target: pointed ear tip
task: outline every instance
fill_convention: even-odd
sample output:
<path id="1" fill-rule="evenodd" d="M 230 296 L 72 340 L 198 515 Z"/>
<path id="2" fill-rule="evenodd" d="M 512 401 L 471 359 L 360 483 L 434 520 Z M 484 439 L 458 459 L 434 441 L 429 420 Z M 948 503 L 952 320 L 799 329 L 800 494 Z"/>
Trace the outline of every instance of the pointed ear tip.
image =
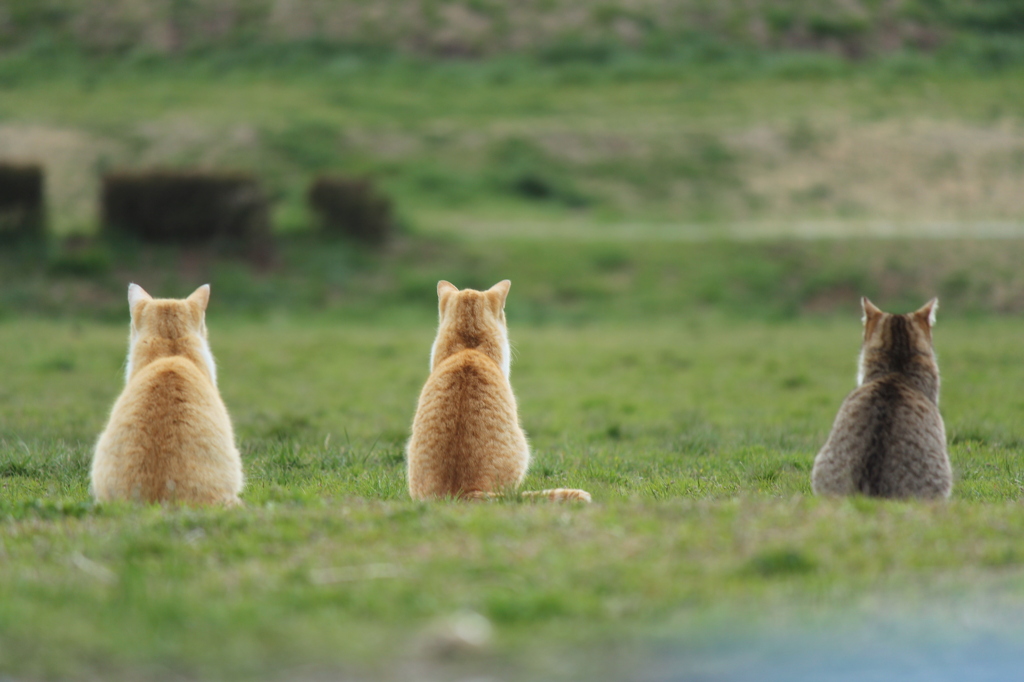
<path id="1" fill-rule="evenodd" d="M 862 296 L 862 308 L 867 312 L 875 312 L 882 313 L 881 309 L 876 305 L 866 296 Z"/>
<path id="2" fill-rule="evenodd" d="M 147 292 L 139 285 L 133 282 L 128 284 L 128 300 L 131 301 L 134 299 L 146 299 L 151 298 Z"/>
<path id="3" fill-rule="evenodd" d="M 457 292 L 458 288 L 451 283 L 446 280 L 440 280 L 437 285 L 437 289 L 436 289 L 438 297 L 442 297 L 446 293 Z"/>

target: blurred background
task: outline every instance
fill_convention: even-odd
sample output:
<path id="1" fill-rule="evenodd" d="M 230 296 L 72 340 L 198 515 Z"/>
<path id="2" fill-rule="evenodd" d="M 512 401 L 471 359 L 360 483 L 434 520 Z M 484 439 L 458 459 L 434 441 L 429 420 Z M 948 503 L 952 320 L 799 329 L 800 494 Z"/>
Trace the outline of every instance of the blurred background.
<path id="1" fill-rule="evenodd" d="M 167 295 L 186 295 L 199 281 L 212 281 L 219 305 L 257 315 L 269 308 L 367 314 L 430 307 L 437 278 L 477 288 L 509 276 L 517 286 L 511 304 L 522 317 L 653 316 L 700 308 L 774 317 L 855 309 L 861 292 L 906 306 L 939 294 L 945 310 L 1019 312 L 1024 306 L 1018 237 L 1024 230 L 1024 4 L 1016 0 L 777 0 L 533 0 L 510 4 L 496 0 L 311 1 L 273 0 L 7 0 L 0 5 L 0 312 L 123 317 L 123 286 L 132 277 Z"/>

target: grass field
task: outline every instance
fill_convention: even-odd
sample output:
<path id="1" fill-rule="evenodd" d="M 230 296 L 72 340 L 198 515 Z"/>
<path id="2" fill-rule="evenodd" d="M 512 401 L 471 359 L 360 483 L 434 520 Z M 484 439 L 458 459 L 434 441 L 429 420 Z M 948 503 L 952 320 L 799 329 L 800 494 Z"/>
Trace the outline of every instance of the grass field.
<path id="1" fill-rule="evenodd" d="M 957 480 L 948 505 L 824 500 L 810 498 L 809 468 L 843 396 L 852 388 L 860 332 L 857 317 L 807 319 L 778 323 L 701 316 L 649 325 L 639 334 L 627 324 L 538 325 L 509 320 L 517 355 L 512 378 L 536 456 L 526 487 L 574 486 L 591 490 L 596 504 L 585 508 L 530 504 L 419 504 L 405 494 L 402 447 L 425 371 L 433 330 L 429 323 L 345 323 L 317 317 L 281 317 L 260 323 L 216 314 L 216 294 L 208 318 L 225 400 L 233 414 L 248 476 L 244 510 L 204 511 L 91 505 L 86 487 L 90 447 L 122 382 L 126 325 L 17 320 L 0 324 L 4 383 L 0 391 L 0 558 L 0 661 L 14 679 L 172 679 L 319 678 L 329 673 L 384 678 L 485 670 L 501 679 L 573 677 L 592 664 L 598 678 L 612 679 L 645 642 L 714 640 L 713 633 L 774 629 L 781 622 L 863 609 L 863 600 L 891 592 L 894 610 L 966 594 L 999 595 L 1004 607 L 1021 599 L 1022 449 L 1019 346 L 1024 323 L 1009 319 L 941 320 L 935 334 L 944 381 L 942 402 Z M 484 615 L 496 629 L 491 645 L 462 651 L 450 642 L 448 619 L 465 610 Z"/>
<path id="2" fill-rule="evenodd" d="M 512 317 L 534 324 L 612 322 L 635 325 L 709 315 L 735 319 L 793 320 L 805 315 L 860 316 L 859 297 L 865 294 L 894 309 L 915 309 L 934 295 L 940 297 L 944 316 L 1018 315 L 1024 312 L 1024 242 L 1013 238 L 973 239 L 762 239 L 741 241 L 619 238 L 581 239 L 546 236 L 503 238 L 481 236 L 468 242 L 402 237 L 382 252 L 368 252 L 344 243 L 302 238 L 280 238 L 268 264 L 200 249 L 146 248 L 75 241 L 0 253 L 0 318 L 37 317 L 121 321 L 124 317 L 126 283 L 134 281 L 156 292 L 189 294 L 199 283 L 211 282 L 220 312 L 268 321 L 284 311 L 351 321 L 433 320 L 436 312 L 424 300 L 431 298 L 440 278 L 464 287 L 485 288 L 506 277 L 513 281 L 515 294 L 507 303 Z"/>
<path id="3" fill-rule="evenodd" d="M 1024 599 L 1024 393 L 1024 270 L 1024 86 L 1019 9 L 1014 2 L 778 3 L 606 3 L 582 13 L 576 3 L 419 2 L 395 19 L 377 3 L 116 2 L 103 10 L 72 0 L 14 0 L 0 18 L 0 157 L 44 164 L 50 241 L 0 249 L 0 682 L 51 680 L 571 680 L 811 682 L 827 675 L 784 674 L 759 653 L 778 644 L 793 661 L 823 660 L 844 674 L 866 661 L 899 661 L 874 679 L 947 679 L 958 662 L 1010 660 L 1002 680 L 1019 673 Z M 223 395 L 234 421 L 248 479 L 243 509 L 208 510 L 92 504 L 87 488 L 91 447 L 123 382 L 129 280 L 160 296 L 183 296 L 205 281 L 214 287 L 208 320 Z M 432 343 L 437 279 L 478 288 L 511 278 L 508 312 L 515 359 L 511 377 L 535 457 L 525 488 L 579 486 L 594 494 L 593 505 L 413 503 L 405 493 L 403 449 Z M 956 479 L 952 500 L 943 504 L 817 499 L 810 495 L 810 465 L 854 379 L 862 293 L 896 313 L 941 297 L 935 336 L 943 379 L 942 404 Z M 96 240 L 99 177 L 110 169 L 166 166 L 248 170 L 260 175 L 273 200 L 275 242 L 264 258 Z M 368 251 L 313 235 L 303 193 L 317 173 L 370 175 L 394 198 L 402 233 L 382 251 Z M 344 5 L 364 19 L 364 31 L 320 20 Z M 922 659 L 939 669 L 921 677 Z"/>

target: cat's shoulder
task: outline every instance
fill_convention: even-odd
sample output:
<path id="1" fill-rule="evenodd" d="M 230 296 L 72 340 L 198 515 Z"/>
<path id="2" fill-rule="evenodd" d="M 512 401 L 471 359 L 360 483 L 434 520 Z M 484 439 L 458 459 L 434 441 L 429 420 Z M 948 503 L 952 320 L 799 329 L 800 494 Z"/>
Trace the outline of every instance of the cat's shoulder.
<path id="1" fill-rule="evenodd" d="M 504 376 L 499 365 L 486 354 L 476 349 L 463 349 L 446 358 L 435 367 L 432 376 L 456 378 L 466 381 L 481 381 L 504 380 Z"/>

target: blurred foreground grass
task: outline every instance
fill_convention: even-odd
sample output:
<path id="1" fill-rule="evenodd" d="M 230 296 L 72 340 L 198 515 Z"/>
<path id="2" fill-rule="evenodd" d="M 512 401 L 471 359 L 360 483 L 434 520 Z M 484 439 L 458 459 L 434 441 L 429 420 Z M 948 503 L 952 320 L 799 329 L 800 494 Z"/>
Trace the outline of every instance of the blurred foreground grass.
<path id="1" fill-rule="evenodd" d="M 946 505 L 816 500 L 808 496 L 810 463 L 853 379 L 860 332 L 856 316 L 771 322 L 702 315 L 635 328 L 614 322 L 536 327 L 512 315 L 513 381 L 536 456 L 527 487 L 570 486 L 590 489 L 597 503 L 588 508 L 527 504 L 418 504 L 406 499 L 402 452 L 434 332 L 430 322 L 361 323 L 302 316 L 257 322 L 217 315 L 216 294 L 208 318 L 223 394 L 235 421 L 249 479 L 243 510 L 203 511 L 90 505 L 87 492 L 89 450 L 121 385 L 127 325 L 17 320 L 0 324 L 0 556 L 0 663 L 15 678 L 140 679 L 319 679 L 318 674 L 422 677 L 448 665 L 501 673 L 501 679 L 572 677 L 589 664 L 609 680 L 622 661 L 611 653 L 572 659 L 589 648 L 658 636 L 701 638 L 711 623 L 738 622 L 761 628 L 809 609 L 834 612 L 882 590 L 911 600 L 995 588 L 1010 601 L 1022 597 L 1022 449 L 1019 346 L 1024 323 L 1012 319 L 940 317 L 935 337 L 944 379 L 942 402 L 957 480 L 952 501 Z M 493 646 L 454 655 L 431 638 L 439 623 L 462 609 L 482 613 L 497 628 Z"/>

